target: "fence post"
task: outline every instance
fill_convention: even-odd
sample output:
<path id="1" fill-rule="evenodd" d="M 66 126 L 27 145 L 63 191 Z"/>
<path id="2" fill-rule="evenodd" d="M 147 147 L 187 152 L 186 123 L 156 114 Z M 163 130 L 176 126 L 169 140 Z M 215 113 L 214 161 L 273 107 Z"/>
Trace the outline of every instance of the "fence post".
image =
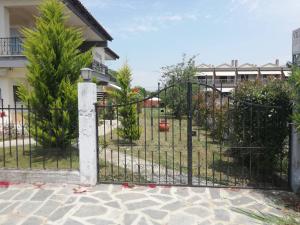
<path id="1" fill-rule="evenodd" d="M 192 83 L 189 81 L 187 84 L 187 99 L 188 121 L 187 131 L 188 157 L 188 185 L 191 186 L 192 186 L 193 178 L 193 171 L 192 173 L 193 167 L 192 154 L 193 150 L 192 143 L 192 105 Z"/>
<path id="2" fill-rule="evenodd" d="M 300 192 L 300 136 L 296 129 L 295 125 L 292 125 L 291 134 L 291 141 L 290 152 L 291 150 L 290 157 L 290 163 L 291 161 L 290 169 L 289 173 L 290 172 L 289 176 L 290 180 L 290 185 L 293 191 L 297 193 Z"/>
<path id="3" fill-rule="evenodd" d="M 80 180 L 81 184 L 86 185 L 96 185 L 97 181 L 97 146 L 96 142 L 97 138 L 96 131 L 96 114 L 94 105 L 97 100 L 97 88 L 96 84 L 88 82 L 83 83 L 78 83 L 78 101 L 79 123 L 79 152 L 80 174 Z"/>

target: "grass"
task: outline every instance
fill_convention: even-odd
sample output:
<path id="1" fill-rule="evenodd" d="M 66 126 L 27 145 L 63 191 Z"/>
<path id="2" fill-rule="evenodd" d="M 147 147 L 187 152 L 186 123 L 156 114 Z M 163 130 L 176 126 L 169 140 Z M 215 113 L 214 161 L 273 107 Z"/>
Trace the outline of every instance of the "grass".
<path id="1" fill-rule="evenodd" d="M 78 150 L 73 147 L 69 147 L 64 150 L 57 148 L 51 148 L 45 149 L 40 146 L 32 145 L 19 145 L 18 148 L 14 147 L 5 146 L 5 148 L 0 148 L 0 168 L 13 169 L 56 169 L 66 170 L 73 169 L 79 169 L 79 163 Z"/>
<path id="2" fill-rule="evenodd" d="M 235 208 L 234 207 L 233 211 L 247 216 L 264 224 L 273 225 L 300 225 L 299 219 L 300 218 L 296 215 L 289 214 L 283 217 L 280 217 L 272 214 L 268 214 L 260 212 L 255 212 L 250 210 L 246 210 Z"/>
<path id="3" fill-rule="evenodd" d="M 108 133 L 104 136 L 100 136 L 100 143 L 104 151 L 111 150 L 136 157 L 140 159 L 143 165 L 146 159 L 148 165 L 153 162 L 171 170 L 180 171 L 187 174 L 187 161 L 188 157 L 187 148 L 187 119 L 180 120 L 168 117 L 168 115 L 160 112 L 156 109 L 143 109 L 139 115 L 139 119 L 141 135 L 140 139 L 131 143 L 124 142 L 117 134 L 117 128 L 110 131 L 110 127 L 105 128 Z M 227 185 L 247 184 L 249 181 L 246 176 L 247 172 L 246 166 L 242 168 L 235 163 L 233 159 L 225 155 L 227 149 L 225 145 L 213 141 L 209 132 L 204 129 L 197 126 L 193 126 L 193 131 L 196 131 L 196 135 L 192 137 L 193 147 L 193 176 L 205 181 Z M 159 120 L 167 118 L 171 129 L 169 132 L 158 132 Z M 116 173 L 111 174 L 107 168 L 108 172 L 107 176 L 114 176 Z M 245 176 L 241 176 L 243 170 Z M 164 175 L 164 171 L 162 171 L 162 178 Z"/>

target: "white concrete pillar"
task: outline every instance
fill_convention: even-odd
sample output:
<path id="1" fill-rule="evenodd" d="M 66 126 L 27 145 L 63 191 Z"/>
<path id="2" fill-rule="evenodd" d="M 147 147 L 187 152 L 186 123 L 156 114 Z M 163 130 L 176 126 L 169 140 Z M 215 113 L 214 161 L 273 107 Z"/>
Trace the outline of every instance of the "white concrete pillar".
<path id="1" fill-rule="evenodd" d="M 96 185 L 97 181 L 97 158 L 96 129 L 96 114 L 94 105 L 97 100 L 97 89 L 96 84 L 88 82 L 84 83 L 78 83 L 78 97 L 79 119 L 79 152 L 80 160 L 79 158 L 80 166 L 80 178 L 81 184 L 86 185 Z"/>
<path id="2" fill-rule="evenodd" d="M 291 152 L 291 187 L 293 191 L 297 193 L 300 192 L 300 136 L 298 132 L 296 130 L 295 126 L 293 126 L 292 131 L 292 138 L 291 143 L 292 141 Z"/>
<path id="3" fill-rule="evenodd" d="M 4 38 L 9 37 L 10 37 L 10 21 L 9 12 L 7 8 L 2 5 L 0 5 L 0 37 Z"/>

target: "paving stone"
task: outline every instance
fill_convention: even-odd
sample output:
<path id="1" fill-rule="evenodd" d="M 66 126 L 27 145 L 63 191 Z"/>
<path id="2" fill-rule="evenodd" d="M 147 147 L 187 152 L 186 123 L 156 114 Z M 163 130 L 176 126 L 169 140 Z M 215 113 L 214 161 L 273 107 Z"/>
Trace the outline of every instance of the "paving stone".
<path id="1" fill-rule="evenodd" d="M 220 199 L 220 190 L 216 188 L 210 188 L 209 190 L 211 198 L 214 199 Z"/>
<path id="2" fill-rule="evenodd" d="M 110 185 L 103 184 L 99 184 L 101 185 L 98 185 L 92 188 L 91 191 L 95 191 L 93 192 L 98 191 L 109 191 L 110 187 Z"/>
<path id="3" fill-rule="evenodd" d="M 32 197 L 31 201 L 44 201 L 54 193 L 54 191 L 52 190 L 40 190 Z"/>
<path id="4" fill-rule="evenodd" d="M 155 201 L 149 200 L 142 200 L 144 201 L 135 202 L 127 204 L 126 206 L 129 210 L 133 210 L 147 208 L 157 205 L 158 205 L 160 204 Z"/>
<path id="5" fill-rule="evenodd" d="M 197 225 L 211 225 L 212 224 L 211 221 L 207 220 L 203 221 L 200 222 L 198 221 Z"/>
<path id="6" fill-rule="evenodd" d="M 101 218 L 97 219 L 99 218 L 95 219 L 92 219 L 88 220 L 88 222 L 94 225 L 115 225 L 116 223 L 110 220 L 100 219 Z"/>
<path id="7" fill-rule="evenodd" d="M 149 224 L 145 218 L 143 216 L 138 222 L 137 224 L 140 225 L 149 225 Z"/>
<path id="8" fill-rule="evenodd" d="M 202 198 L 196 195 L 193 195 L 195 196 L 191 196 L 188 200 L 187 198 L 187 202 L 194 204 L 195 203 L 199 201 L 202 201 Z"/>
<path id="9" fill-rule="evenodd" d="M 113 201 L 111 202 L 105 203 L 105 205 L 106 205 L 113 208 L 120 209 L 121 208 L 119 203 L 117 201 Z"/>
<path id="10" fill-rule="evenodd" d="M 49 218 L 50 221 L 56 221 L 64 217 L 74 206 L 72 205 L 70 206 L 61 207 L 59 208 L 50 215 Z"/>
<path id="11" fill-rule="evenodd" d="M 140 199 L 146 198 L 146 195 L 138 193 L 126 193 L 122 194 L 119 194 L 115 196 L 117 198 L 124 202 L 135 200 Z"/>
<path id="12" fill-rule="evenodd" d="M 188 188 L 177 188 L 176 192 L 174 193 L 177 195 L 181 197 L 187 198 L 188 196 L 189 198 L 190 193 Z"/>
<path id="13" fill-rule="evenodd" d="M 150 196 L 165 203 L 166 202 L 173 200 L 175 198 L 173 198 L 169 196 L 162 195 L 156 194 Z"/>
<path id="14" fill-rule="evenodd" d="M 184 214 L 178 213 L 180 214 L 172 215 L 168 224 L 169 225 L 194 225 L 196 224 L 196 220 L 195 217 L 192 217 Z"/>
<path id="15" fill-rule="evenodd" d="M 254 200 L 254 199 L 247 197 L 244 196 L 231 200 L 232 205 L 235 206 L 239 206 L 249 204 L 255 201 Z"/>
<path id="16" fill-rule="evenodd" d="M 65 225 L 84 225 L 84 224 L 79 222 L 72 219 L 68 219 L 64 224 Z"/>
<path id="17" fill-rule="evenodd" d="M 9 206 L 10 203 L 6 201 L 7 202 L 1 202 L 0 205 L 0 212 L 5 209 L 5 208 Z"/>
<path id="18" fill-rule="evenodd" d="M 60 195 L 53 195 L 49 198 L 52 200 L 63 202 L 65 202 L 67 198 L 67 197 L 68 196 L 64 195 L 58 194 Z"/>
<path id="19" fill-rule="evenodd" d="M 51 214 L 55 210 L 60 207 L 61 203 L 51 200 L 48 200 L 35 214 L 35 215 L 42 216 L 46 217 L 47 216 Z"/>
<path id="20" fill-rule="evenodd" d="M 237 214 L 235 218 L 232 222 L 233 224 L 238 225 L 244 224 L 251 225 L 258 225 L 258 222 L 255 220 L 247 216 L 239 214 Z"/>
<path id="21" fill-rule="evenodd" d="M 83 205 L 85 206 L 81 206 L 79 210 L 76 212 L 75 212 L 74 216 L 78 217 L 82 217 L 99 216 L 105 214 L 107 212 L 107 208 L 103 207 L 104 206 L 94 205 Z"/>
<path id="22" fill-rule="evenodd" d="M 16 216 L 8 216 L 10 217 L 6 217 L 6 219 L 0 224 L 3 225 L 14 225 L 18 224 L 21 220 L 21 218 Z"/>
<path id="23" fill-rule="evenodd" d="M 39 225 L 44 224 L 44 221 L 40 218 L 34 217 L 30 217 L 23 223 L 21 224 L 24 225 Z"/>
<path id="24" fill-rule="evenodd" d="M 25 201 L 22 205 L 18 207 L 16 211 L 21 214 L 26 215 L 30 213 L 33 213 L 37 208 L 41 206 L 41 203 L 37 202 L 33 202 Z"/>
<path id="25" fill-rule="evenodd" d="M 203 187 L 198 187 L 194 188 L 191 188 L 191 191 L 197 194 L 202 194 L 206 192 L 207 188 Z"/>
<path id="26" fill-rule="evenodd" d="M 259 203 L 256 203 L 252 204 L 246 207 L 251 210 L 261 211 L 265 209 L 266 207 L 267 206 Z"/>
<path id="27" fill-rule="evenodd" d="M 228 211 L 221 209 L 216 209 L 214 210 L 215 218 L 216 220 L 221 221 L 230 221 L 230 215 Z"/>
<path id="28" fill-rule="evenodd" d="M 160 192 L 162 194 L 167 195 L 171 195 L 171 187 L 163 187 Z"/>
<path id="29" fill-rule="evenodd" d="M 100 199 L 101 200 L 106 201 L 110 201 L 113 199 L 111 197 L 108 193 L 102 192 L 94 194 L 93 195 L 93 196 Z"/>
<path id="30" fill-rule="evenodd" d="M 71 197 L 70 197 L 66 200 L 65 204 L 72 204 L 76 202 L 78 198 L 74 196 Z"/>
<path id="31" fill-rule="evenodd" d="M 13 200 L 26 200 L 30 198 L 34 191 L 29 189 L 27 190 L 25 190 L 18 194 L 14 196 Z"/>
<path id="32" fill-rule="evenodd" d="M 201 207 L 202 208 L 198 207 L 193 207 L 191 208 L 190 208 L 183 210 L 189 214 L 197 216 L 203 218 L 205 218 L 209 216 L 209 211 Z"/>
<path id="33" fill-rule="evenodd" d="M 177 201 L 172 203 L 167 204 L 161 208 L 161 209 L 169 211 L 174 211 L 182 208 L 183 206 L 184 208 L 184 204 L 181 202 Z"/>
<path id="34" fill-rule="evenodd" d="M 128 214 L 127 212 L 124 216 L 124 225 L 132 225 L 137 218 L 139 216 L 136 214 Z"/>
<path id="35" fill-rule="evenodd" d="M 99 203 L 99 201 L 93 198 L 89 197 L 81 197 L 79 201 L 83 203 Z"/>
<path id="36" fill-rule="evenodd" d="M 160 220 L 167 216 L 168 213 L 164 211 L 157 210 L 147 209 L 149 210 L 144 210 L 143 213 L 147 215 L 156 220 Z"/>
<path id="37" fill-rule="evenodd" d="M 20 191 L 18 190 L 9 190 L 5 192 L 0 194 L 0 199 L 4 200 L 8 200 L 10 199 L 18 193 L 20 193 Z"/>
<path id="38" fill-rule="evenodd" d="M 0 215 L 4 215 L 12 213 L 16 207 L 20 204 L 19 202 L 16 202 L 9 204 L 9 206 L 5 208 L 1 211 L 0 210 Z"/>

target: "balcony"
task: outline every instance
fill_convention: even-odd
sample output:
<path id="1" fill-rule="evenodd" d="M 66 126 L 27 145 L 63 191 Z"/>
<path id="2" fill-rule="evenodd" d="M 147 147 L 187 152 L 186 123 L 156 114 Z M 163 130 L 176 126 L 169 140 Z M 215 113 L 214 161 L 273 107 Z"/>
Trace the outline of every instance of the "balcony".
<path id="1" fill-rule="evenodd" d="M 216 88 L 221 88 L 222 85 L 222 88 L 234 88 L 235 86 L 235 80 L 233 79 L 213 79 L 209 78 L 211 79 L 199 79 L 199 82 L 202 84 L 206 84 L 207 81 L 207 84 L 211 86 L 215 85 Z"/>
<path id="2" fill-rule="evenodd" d="M 23 54 L 23 42 L 22 38 L 18 37 L 11 37 L 7 38 L 0 38 L 0 56 L 22 56 Z"/>
<path id="3" fill-rule="evenodd" d="M 101 81 L 110 82 L 116 83 L 117 82 L 116 78 L 113 77 L 109 72 L 109 71 L 108 67 L 101 63 L 95 60 L 94 60 L 92 64 L 91 69 L 92 69 L 99 74 L 100 74 L 100 79 Z"/>

